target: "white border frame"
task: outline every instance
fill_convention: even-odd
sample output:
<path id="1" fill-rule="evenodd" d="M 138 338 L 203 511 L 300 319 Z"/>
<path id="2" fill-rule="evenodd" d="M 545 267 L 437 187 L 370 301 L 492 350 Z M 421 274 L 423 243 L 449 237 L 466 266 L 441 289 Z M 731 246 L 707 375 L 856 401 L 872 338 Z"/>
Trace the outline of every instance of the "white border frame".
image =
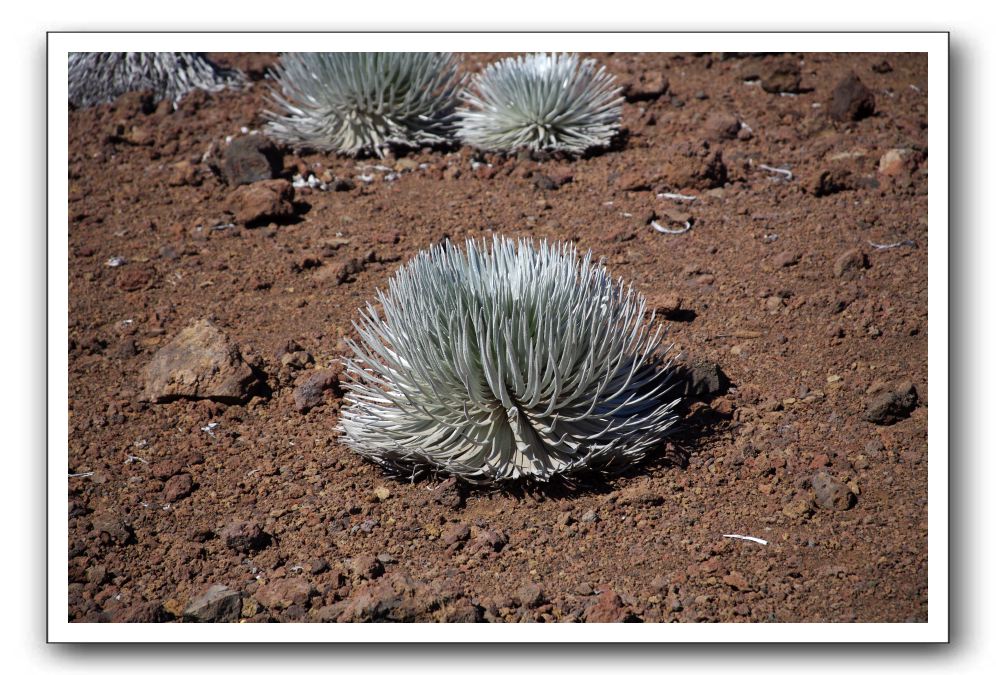
<path id="1" fill-rule="evenodd" d="M 948 372 L 948 175 L 948 35 L 944 33 L 617 33 L 381 33 L 50 33 L 48 43 L 48 277 L 48 641 L 52 642 L 806 642 L 948 642 L 949 493 Z M 920 624 L 410 624 L 404 626 L 377 624 L 76 624 L 66 621 L 68 591 L 66 549 L 68 523 L 65 515 L 68 420 L 68 164 L 67 53 L 73 51 L 263 51 L 272 51 L 400 51 L 450 50 L 462 52 L 521 51 L 711 52 L 715 51 L 858 52 L 926 52 L 928 56 L 928 112 L 932 130 L 928 206 L 928 378 L 932 403 L 928 428 L 928 533 L 928 622 Z"/>

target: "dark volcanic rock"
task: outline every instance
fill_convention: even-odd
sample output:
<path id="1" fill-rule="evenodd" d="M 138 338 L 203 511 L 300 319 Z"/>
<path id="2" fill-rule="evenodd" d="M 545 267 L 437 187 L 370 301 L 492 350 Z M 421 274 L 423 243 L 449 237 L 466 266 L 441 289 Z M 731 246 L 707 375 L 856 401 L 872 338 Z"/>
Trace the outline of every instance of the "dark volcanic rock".
<path id="1" fill-rule="evenodd" d="M 256 522 L 233 522 L 221 530 L 220 535 L 224 540 L 227 547 L 242 553 L 249 553 L 266 547 L 270 543 L 270 538 Z"/>
<path id="2" fill-rule="evenodd" d="M 236 621 L 240 616 L 242 608 L 242 598 L 240 593 L 225 586 L 216 584 L 199 596 L 192 600 L 183 613 L 185 617 L 201 622 L 229 622 Z"/>
<path id="3" fill-rule="evenodd" d="M 159 350 L 143 371 L 145 401 L 165 402 L 181 398 L 201 399 L 205 398 L 225 402 L 234 402 L 246 400 L 256 378 L 251 368 L 243 361 L 238 348 L 210 320 L 200 320 L 181 331 L 174 340 Z"/>
<path id="4" fill-rule="evenodd" d="M 867 400 L 864 419 L 877 425 L 892 425 L 903 419 L 908 418 L 918 404 L 918 394 L 914 385 L 909 382 L 904 382 L 889 390 L 878 393 Z"/>
<path id="5" fill-rule="evenodd" d="M 337 398 L 341 397 L 342 393 L 340 389 L 338 370 L 330 369 L 323 369 L 306 374 L 299 379 L 293 392 L 295 410 L 304 414 L 322 404 L 327 396 Z"/>
<path id="6" fill-rule="evenodd" d="M 853 72 L 837 84 L 832 94 L 828 109 L 829 116 L 839 122 L 857 121 L 873 114 L 875 110 L 875 98 L 873 94 Z"/>
<path id="7" fill-rule="evenodd" d="M 797 61 L 783 60 L 775 63 L 761 76 L 761 85 L 765 92 L 776 94 L 781 93 L 796 93 L 800 91 L 801 77 L 801 72 Z"/>
<path id="8" fill-rule="evenodd" d="M 291 217 L 294 213 L 294 189 L 288 181 L 276 179 L 262 181 L 238 187 L 229 197 L 226 203 L 226 210 L 231 213 L 236 224 L 248 226 L 260 225 Z"/>
<path id="9" fill-rule="evenodd" d="M 263 606 L 272 610 L 278 610 L 285 609 L 295 604 L 305 608 L 309 605 L 311 598 L 316 592 L 313 586 L 305 580 L 299 577 L 273 580 L 258 589 L 253 597 Z"/>
<path id="10" fill-rule="evenodd" d="M 221 165 L 221 171 L 226 181 L 231 185 L 242 185 L 272 179 L 281 169 L 281 158 L 276 148 L 270 140 L 259 134 L 245 135 L 235 138 L 226 147 Z"/>
<path id="11" fill-rule="evenodd" d="M 613 590 L 602 590 L 597 600 L 584 611 L 584 618 L 587 623 L 610 623 L 633 622 L 637 619 L 630 608 L 626 606 L 621 597 Z"/>
<path id="12" fill-rule="evenodd" d="M 718 364 L 707 361 L 700 361 L 687 368 L 685 394 L 687 396 L 712 396 L 721 395 L 726 392 L 729 386 L 729 380 Z"/>
<path id="13" fill-rule="evenodd" d="M 849 488 L 826 472 L 820 471 L 815 474 L 811 480 L 815 494 L 814 503 L 818 508 L 826 510 L 844 511 L 853 507 L 856 502 L 856 497 Z"/>

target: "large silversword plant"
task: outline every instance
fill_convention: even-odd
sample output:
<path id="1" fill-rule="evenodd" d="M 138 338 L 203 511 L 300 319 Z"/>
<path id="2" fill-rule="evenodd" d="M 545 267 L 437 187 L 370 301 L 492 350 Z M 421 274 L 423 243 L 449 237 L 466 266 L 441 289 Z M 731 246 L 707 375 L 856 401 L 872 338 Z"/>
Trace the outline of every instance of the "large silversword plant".
<path id="1" fill-rule="evenodd" d="M 463 78 L 458 57 L 448 53 L 335 53 L 284 53 L 275 69 L 278 90 L 272 94 L 279 110 L 265 113 L 270 120 L 267 134 L 290 145 L 355 155 L 363 151 L 380 155 L 391 145 L 413 147 L 449 141 L 452 130 L 452 120 Z"/>
<path id="2" fill-rule="evenodd" d="M 458 111 L 458 135 L 465 143 L 486 150 L 510 152 L 519 149 L 566 152 L 579 155 L 589 148 L 607 146 L 619 128 L 623 99 L 614 77 L 592 59 L 581 60 L 574 54 L 536 54 L 507 58 L 492 64 L 473 78 L 470 90 L 463 95 L 466 105 Z"/>
<path id="3" fill-rule="evenodd" d="M 391 278 L 387 292 L 377 291 L 382 311 L 368 304 L 356 325 L 360 338 L 347 362 L 347 394 L 339 429 L 353 450 L 392 471 L 413 475 L 430 472 L 454 475 L 471 482 L 494 483 L 524 479 L 539 483 L 588 471 L 610 473 L 628 469 L 659 444 L 676 419 L 673 409 L 678 400 L 670 392 L 671 369 L 661 345 L 664 328 L 645 318 L 646 299 L 593 260 L 591 252 L 579 258 L 574 245 L 495 238 L 490 246 L 470 241 L 463 250 L 447 242 L 419 253 Z"/>
<path id="4" fill-rule="evenodd" d="M 227 88 L 242 88 L 248 81 L 240 71 L 221 68 L 199 53 L 159 52 L 75 52 L 68 55 L 69 102 L 79 107 L 87 107 L 112 101 L 122 94 L 133 91 L 150 91 L 156 101 L 167 100 L 175 103 L 192 90 L 199 89 L 214 92 Z"/>

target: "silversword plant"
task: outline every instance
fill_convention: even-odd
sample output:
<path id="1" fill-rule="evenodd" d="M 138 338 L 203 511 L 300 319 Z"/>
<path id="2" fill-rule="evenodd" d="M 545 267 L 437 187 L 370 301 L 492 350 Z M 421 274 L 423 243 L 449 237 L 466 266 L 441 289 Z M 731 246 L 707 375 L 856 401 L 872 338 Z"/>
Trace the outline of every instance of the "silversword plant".
<path id="1" fill-rule="evenodd" d="M 580 60 L 576 54 L 535 54 L 507 58 L 492 64 L 473 78 L 470 90 L 463 95 L 466 105 L 458 111 L 458 136 L 463 142 L 481 149 L 506 152 L 523 149 L 581 154 L 589 148 L 607 146 L 619 127 L 623 99 L 613 77 L 591 59 Z"/>
<path id="2" fill-rule="evenodd" d="M 451 137 L 453 115 L 464 79 L 460 72 L 460 58 L 448 53 L 336 53 L 284 53 L 275 69 L 278 90 L 272 94 L 280 112 L 268 111 L 268 135 L 291 145 L 354 155 L 364 151 L 380 155 L 391 145 L 414 147 L 445 142 Z"/>
<path id="3" fill-rule="evenodd" d="M 593 260 L 590 251 L 581 258 L 572 244 L 516 241 L 495 237 L 491 245 L 470 241 L 463 250 L 447 242 L 421 252 L 399 270 L 377 297 L 382 311 L 368 304 L 355 325 L 361 339 L 350 343 L 355 355 L 347 361 L 347 391 L 339 429 L 353 450 L 392 471 L 414 475 L 428 471 L 455 475 L 470 482 L 493 483 L 523 479 L 539 482 L 589 471 L 609 473 L 627 469 L 659 445 L 676 418 L 670 384 L 671 370 L 660 347 L 664 330 L 645 318 L 646 299 Z"/>
<path id="4" fill-rule="evenodd" d="M 186 94 L 195 89 L 215 92 L 229 87 L 238 88 L 246 85 L 247 79 L 240 71 L 221 68 L 199 53 L 151 52 L 75 52 L 68 55 L 69 102 L 79 107 L 86 107 L 109 102 L 129 91 L 152 91 L 156 101 L 166 100 L 176 103 Z"/>

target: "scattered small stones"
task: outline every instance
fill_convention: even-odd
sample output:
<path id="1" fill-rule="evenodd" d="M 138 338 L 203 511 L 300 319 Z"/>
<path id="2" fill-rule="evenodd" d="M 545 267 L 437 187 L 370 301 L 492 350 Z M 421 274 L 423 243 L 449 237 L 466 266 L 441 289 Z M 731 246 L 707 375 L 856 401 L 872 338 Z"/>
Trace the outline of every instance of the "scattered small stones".
<path id="1" fill-rule="evenodd" d="M 833 91 L 828 110 L 830 117 L 839 122 L 847 122 L 858 121 L 871 115 L 875 112 L 875 98 L 873 94 L 854 73 L 850 73 L 838 83 Z"/>
<path id="2" fill-rule="evenodd" d="M 819 471 L 813 475 L 811 482 L 815 493 L 814 502 L 817 507 L 825 510 L 844 511 L 853 507 L 856 502 L 856 497 L 849 487 L 836 479 L 827 472 Z"/>
<path id="3" fill-rule="evenodd" d="M 340 388 L 339 375 L 337 369 L 320 369 L 301 376 L 298 380 L 293 391 L 294 405 L 296 410 L 303 414 L 321 405 L 329 398 L 339 398 L 343 395 Z"/>
<path id="4" fill-rule="evenodd" d="M 94 514 L 92 521 L 93 530 L 97 533 L 102 544 L 109 545 L 124 546 L 135 542 L 134 528 L 113 512 L 99 512 Z"/>
<path id="5" fill-rule="evenodd" d="M 199 399 L 209 399 L 229 403 L 246 401 L 256 380 L 254 372 L 243 360 L 238 347 L 216 326 L 210 320 L 201 320 L 192 324 L 179 333 L 171 342 L 159 350 L 143 371 L 144 391 L 144 400 L 162 403 L 182 398 Z"/>
<path id="6" fill-rule="evenodd" d="M 829 169 L 822 170 L 812 176 L 806 184 L 805 189 L 816 197 L 823 197 L 845 191 L 854 190 L 857 186 L 857 182 L 850 169 L 840 166 L 836 166 Z"/>
<path id="7" fill-rule="evenodd" d="M 750 591 L 752 588 L 750 584 L 743 574 L 737 571 L 734 571 L 722 577 L 723 582 L 727 585 L 737 590 L 744 591 Z"/>
<path id="8" fill-rule="evenodd" d="M 782 513 L 789 518 L 798 519 L 803 519 L 812 514 L 813 510 L 812 500 L 804 498 L 798 498 L 791 502 L 782 509 Z"/>
<path id="9" fill-rule="evenodd" d="M 232 522 L 223 528 L 219 534 L 227 547 L 241 553 L 249 553 L 264 549 L 270 542 L 270 538 L 257 523 L 250 521 Z"/>
<path id="10" fill-rule="evenodd" d="M 833 272 L 835 277 L 852 280 L 858 277 L 862 271 L 868 267 L 868 260 L 866 255 L 858 249 L 849 249 L 840 255 L 834 262 Z"/>
<path id="11" fill-rule="evenodd" d="M 170 621 L 174 618 L 172 614 L 165 609 L 161 603 L 157 602 L 144 602 L 114 611 L 112 618 L 112 622 L 117 623 L 162 623 Z"/>
<path id="12" fill-rule="evenodd" d="M 373 490 L 373 494 L 374 498 L 379 502 L 383 502 L 390 498 L 391 494 L 390 490 L 384 486 L 379 486 Z"/>
<path id="13" fill-rule="evenodd" d="M 600 518 L 597 512 L 593 510 L 588 510 L 583 514 L 581 518 L 581 522 L 590 524 L 599 522 Z"/>
<path id="14" fill-rule="evenodd" d="M 780 60 L 771 65 L 761 76 L 761 86 L 764 91 L 774 94 L 789 93 L 796 93 L 800 92 L 801 72 L 798 62 L 789 60 Z"/>
<path id="15" fill-rule="evenodd" d="M 876 393 L 866 401 L 866 409 L 864 415 L 864 419 L 875 424 L 885 426 L 894 424 L 909 417 L 918 404 L 918 394 L 914 385 L 909 381 L 901 383 L 890 389 Z"/>
<path id="16" fill-rule="evenodd" d="M 184 617 L 200 622 L 232 622 L 239 619 L 242 611 L 242 598 L 240 592 L 230 589 L 224 585 L 217 584 L 211 586 L 208 590 L 191 601 L 183 612 Z"/>

